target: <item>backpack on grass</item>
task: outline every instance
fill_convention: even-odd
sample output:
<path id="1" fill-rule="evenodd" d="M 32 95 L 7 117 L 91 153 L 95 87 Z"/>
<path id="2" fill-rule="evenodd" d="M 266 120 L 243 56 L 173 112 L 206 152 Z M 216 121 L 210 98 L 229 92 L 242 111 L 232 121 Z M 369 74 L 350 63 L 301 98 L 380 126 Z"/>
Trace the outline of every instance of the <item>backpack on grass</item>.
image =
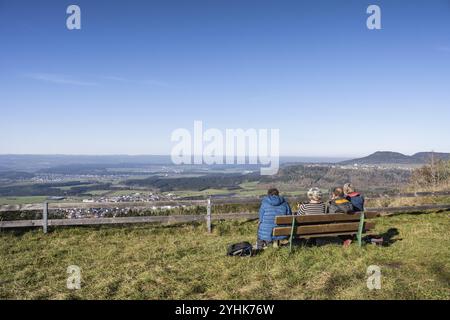
<path id="1" fill-rule="evenodd" d="M 232 244 L 228 246 L 227 251 L 227 255 L 230 256 L 239 256 L 244 257 L 248 256 L 248 257 L 252 255 L 252 245 L 248 242 L 239 242 L 241 243 Z"/>

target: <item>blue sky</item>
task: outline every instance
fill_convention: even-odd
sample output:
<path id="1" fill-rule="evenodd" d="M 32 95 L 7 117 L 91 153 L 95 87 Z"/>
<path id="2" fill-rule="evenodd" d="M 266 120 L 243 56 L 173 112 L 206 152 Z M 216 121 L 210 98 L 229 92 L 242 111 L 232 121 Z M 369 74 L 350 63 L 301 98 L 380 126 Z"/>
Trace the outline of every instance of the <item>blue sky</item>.
<path id="1" fill-rule="evenodd" d="M 360 156 L 379 150 L 391 150 L 410 154 L 420 151 L 450 151 L 450 1 L 267 1 L 263 0 L 115 1 L 0 1 L 0 153 L 131 154 L 169 154 L 174 144 L 170 141 L 171 132 L 179 127 L 193 130 L 193 120 L 202 120 L 205 128 L 256 128 L 280 128 L 281 155 L 314 156 Z M 81 7 L 82 30 L 66 29 L 66 7 L 75 3 Z M 382 30 L 368 30 L 366 8 L 371 4 L 380 5 L 382 14 Z"/>

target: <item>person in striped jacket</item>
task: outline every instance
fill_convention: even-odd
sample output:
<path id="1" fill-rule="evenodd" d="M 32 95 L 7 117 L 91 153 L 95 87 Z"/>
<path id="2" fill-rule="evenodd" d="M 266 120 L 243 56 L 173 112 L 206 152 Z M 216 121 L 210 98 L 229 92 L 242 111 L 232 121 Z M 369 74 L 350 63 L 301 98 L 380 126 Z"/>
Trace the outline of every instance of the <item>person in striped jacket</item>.
<path id="1" fill-rule="evenodd" d="M 299 206 L 299 209 L 297 213 L 299 215 L 306 215 L 325 214 L 326 212 L 326 206 L 324 202 L 322 202 L 322 193 L 320 189 L 316 187 L 310 189 L 307 193 L 308 199 L 309 197 L 309 202 L 303 203 Z"/>

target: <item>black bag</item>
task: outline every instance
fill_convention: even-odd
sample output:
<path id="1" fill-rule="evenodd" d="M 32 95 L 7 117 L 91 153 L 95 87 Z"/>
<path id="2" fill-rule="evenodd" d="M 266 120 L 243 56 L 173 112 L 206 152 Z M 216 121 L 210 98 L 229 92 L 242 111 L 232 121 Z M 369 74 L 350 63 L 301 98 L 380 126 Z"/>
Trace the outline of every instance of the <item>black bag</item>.
<path id="1" fill-rule="evenodd" d="M 332 213 L 344 213 L 346 214 L 354 212 L 354 210 L 353 206 L 350 201 L 346 200 L 348 201 L 341 203 L 336 203 L 336 200 L 332 200 L 330 203 L 330 208 L 333 210 L 328 210 Z"/>
<path id="2" fill-rule="evenodd" d="M 227 255 L 230 256 L 239 256 L 243 257 L 252 255 L 252 245 L 248 242 L 243 242 L 234 244 L 228 246 L 227 251 Z"/>
<path id="3" fill-rule="evenodd" d="M 338 211 L 335 213 L 346 213 L 346 214 L 354 212 L 354 210 L 352 204 L 349 202 L 345 202 L 347 203 L 339 204 L 338 207 Z"/>

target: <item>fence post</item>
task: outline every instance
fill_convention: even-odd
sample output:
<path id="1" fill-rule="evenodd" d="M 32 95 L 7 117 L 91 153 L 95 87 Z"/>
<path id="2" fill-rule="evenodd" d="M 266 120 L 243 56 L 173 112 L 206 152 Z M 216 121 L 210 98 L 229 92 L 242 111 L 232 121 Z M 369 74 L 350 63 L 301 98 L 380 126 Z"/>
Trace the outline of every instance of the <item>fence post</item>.
<path id="1" fill-rule="evenodd" d="M 44 202 L 43 207 L 43 214 L 42 221 L 43 231 L 46 235 L 47 231 L 48 223 L 48 202 Z"/>
<path id="2" fill-rule="evenodd" d="M 207 217 L 206 215 L 207 225 L 208 233 L 211 233 L 211 200 L 210 196 L 207 200 Z"/>

